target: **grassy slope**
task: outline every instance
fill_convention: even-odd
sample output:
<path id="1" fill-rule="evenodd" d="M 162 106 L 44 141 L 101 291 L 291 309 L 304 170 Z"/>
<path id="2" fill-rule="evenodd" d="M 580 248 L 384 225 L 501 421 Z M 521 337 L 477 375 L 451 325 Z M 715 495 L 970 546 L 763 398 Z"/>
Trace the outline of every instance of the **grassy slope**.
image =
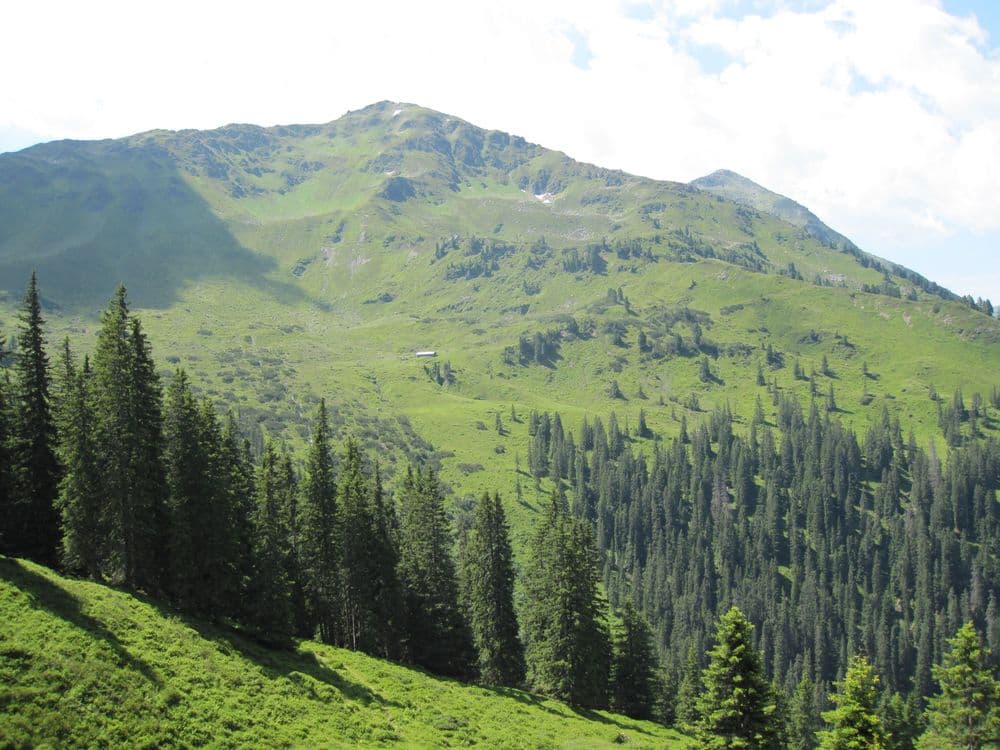
<path id="1" fill-rule="evenodd" d="M 577 712 L 560 703 L 515 690 L 494 690 L 433 678 L 427 674 L 345 650 L 303 641 L 295 652 L 269 650 L 232 633 L 163 610 L 154 603 L 100 585 L 66 579 L 34 564 L 0 557 L 0 747 L 130 746 L 135 747 L 368 747 L 398 744 L 414 747 L 480 746 L 610 748 L 622 734 L 632 747 L 685 747 L 682 736 L 662 727 L 603 712 Z"/>
<path id="2" fill-rule="evenodd" d="M 1000 365 L 1000 324 L 961 305 L 920 293 L 915 301 L 862 293 L 859 285 L 880 283 L 881 275 L 818 243 L 793 226 L 683 185 L 651 181 L 574 162 L 559 154 L 416 107 L 385 103 L 327 125 L 279 129 L 236 127 L 205 133 L 149 133 L 120 142 L 46 145 L 0 163 L 19 187 L 11 202 L 0 195 L 0 273 L 9 298 L 0 304 L 0 330 L 11 329 L 20 273 L 37 263 L 43 291 L 63 307 L 48 314 L 53 341 L 69 332 L 83 349 L 93 344 L 94 308 L 110 294 L 117 274 L 128 281 L 165 373 L 180 363 L 219 405 L 235 406 L 294 444 L 301 444 L 320 395 L 337 410 L 341 433 L 360 433 L 391 463 L 409 439 L 392 438 L 400 414 L 438 448 L 455 454 L 443 461 L 443 477 L 463 494 L 498 488 L 507 498 L 517 539 L 525 539 L 538 501 L 530 486 L 523 504 L 512 503 L 516 460 L 525 466 L 527 437 L 524 424 L 510 424 L 509 411 L 559 410 L 573 429 L 581 418 L 616 411 L 634 427 L 641 407 L 651 428 L 663 435 L 675 434 L 692 395 L 705 410 L 726 402 L 746 425 L 758 394 L 773 416 L 769 394 L 753 383 L 766 343 L 785 354 L 785 367 L 764 372 L 782 388 L 808 399 L 808 384 L 792 378 L 795 358 L 808 374 L 827 355 L 833 377 L 818 376 L 819 395 L 834 386 L 841 417 L 861 431 L 887 407 L 925 444 L 937 431 L 930 385 L 947 398 L 956 387 L 988 394 Z M 720 260 L 668 262 L 664 246 L 654 246 L 658 262 L 609 260 L 606 274 L 564 273 L 558 255 L 563 248 L 619 237 L 651 237 L 684 229 L 719 252 L 755 241 L 770 263 L 770 273 L 756 273 Z M 634 345 L 660 305 L 682 305 L 709 313 L 703 334 L 724 352 L 710 363 L 717 382 L 700 382 L 697 356 L 652 360 Z M 602 324 L 617 319 L 628 326 L 623 348 L 603 335 L 565 343 L 555 367 L 503 365 L 501 352 L 522 334 L 552 328 L 559 313 Z M 474 234 L 519 245 L 490 278 L 445 280 L 445 270 L 460 254 L 434 260 L 435 244 L 449 236 Z M 431 382 L 413 350 L 435 348 L 457 371 L 458 382 L 446 388 Z M 542 269 L 528 268 L 526 247 L 543 235 L 557 253 Z M 402 175 L 415 193 L 403 202 L 381 197 L 385 187 Z M 611 287 L 629 296 L 634 314 L 600 304 Z M 806 282 L 775 274 L 793 261 Z M 843 281 L 844 287 L 817 287 L 808 281 L 817 276 Z M 609 399 L 604 392 L 613 377 L 627 400 Z M 87 259 L 97 256 L 100 283 L 91 279 Z M 492 429 L 498 411 L 509 430 L 501 436 Z M 690 341 L 691 331 L 680 323 L 673 329 Z M 549 204 L 535 197 L 537 191 L 553 193 Z M 875 397 L 862 406 L 863 388 Z M 873 376 L 862 382 L 863 362 Z"/>

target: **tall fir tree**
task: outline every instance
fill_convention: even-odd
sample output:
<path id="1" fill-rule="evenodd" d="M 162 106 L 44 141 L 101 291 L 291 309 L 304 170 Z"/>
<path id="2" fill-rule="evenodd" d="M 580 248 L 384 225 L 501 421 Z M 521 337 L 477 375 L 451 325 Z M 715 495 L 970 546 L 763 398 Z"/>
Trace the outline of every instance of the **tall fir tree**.
<path id="1" fill-rule="evenodd" d="M 139 322 L 130 316 L 125 287 L 120 285 L 104 314 L 93 360 L 93 382 L 96 454 L 104 505 L 100 519 L 104 542 L 101 554 L 102 574 L 130 588 L 153 591 L 161 588 L 166 567 L 165 540 L 165 484 L 163 474 L 161 393 L 147 341 Z"/>
<path id="2" fill-rule="evenodd" d="M 170 564 L 169 589 L 177 604 L 188 611 L 210 618 L 220 618 L 229 614 L 224 602 L 234 586 L 229 498 L 221 465 L 221 435 L 214 410 L 209 403 L 199 404 L 191 390 L 186 372 L 179 369 L 167 387 L 164 421 L 164 461 L 168 498 L 169 524 L 168 557 Z"/>
<path id="3" fill-rule="evenodd" d="M 885 750 L 888 746 L 888 738 L 877 712 L 877 691 L 878 679 L 868 659 L 860 654 L 851 658 L 844 678 L 835 684 L 836 690 L 830 697 L 836 707 L 821 714 L 829 728 L 818 733 L 820 750 Z"/>
<path id="4" fill-rule="evenodd" d="M 12 538 L 13 532 L 12 521 L 14 517 L 10 452 L 11 413 L 9 399 L 10 386 L 6 370 L 0 360 L 0 550 L 7 551 L 9 543 L 7 539 Z M 5 339 L 0 335 L 0 352 L 2 352 L 5 344 Z"/>
<path id="5" fill-rule="evenodd" d="M 476 661 L 471 632 L 459 604 L 455 565 L 450 553 L 452 540 L 440 485 L 435 475 L 429 469 L 426 473 L 409 467 L 400 492 L 400 544 L 399 575 L 404 591 L 406 619 L 406 644 L 409 660 L 436 673 L 467 679 L 474 675 Z"/>
<path id="6" fill-rule="evenodd" d="M 608 704 L 611 646 L 605 614 L 605 603 L 598 589 L 598 557 L 590 524 L 570 518 L 563 499 L 554 493 L 547 517 L 536 534 L 526 581 L 527 600 L 525 622 L 528 677 L 533 689 L 586 708 L 605 708 Z"/>
<path id="7" fill-rule="evenodd" d="M 789 750 L 813 750 L 816 746 L 816 733 L 820 726 L 819 716 L 814 709 L 814 685 L 808 677 L 802 677 L 797 685 L 792 695 L 789 708 L 789 725 L 787 733 L 789 738 Z"/>
<path id="8" fill-rule="evenodd" d="M 968 622 L 963 625 L 949 642 L 950 650 L 944 657 L 943 664 L 933 668 L 934 677 L 939 685 L 939 692 L 930 698 L 926 711 L 927 729 L 918 742 L 919 750 L 968 750 L 1000 747 L 1000 683 L 990 660 L 990 649 L 986 647 L 972 623 Z"/>
<path id="9" fill-rule="evenodd" d="M 385 505 L 380 484 L 365 476 L 360 450 L 354 440 L 347 440 L 337 484 L 336 507 L 337 518 L 335 543 L 340 557 L 341 635 L 343 646 L 390 659 L 400 656 L 402 597 L 396 571 L 398 554 L 392 535 L 388 509 Z"/>
<path id="10" fill-rule="evenodd" d="M 96 579 L 102 572 L 101 555 L 103 535 L 101 517 L 103 500 L 95 440 L 95 422 L 89 361 L 85 359 L 82 367 L 76 366 L 67 338 L 63 348 L 59 382 L 60 397 L 58 411 L 59 455 L 64 471 L 60 484 L 57 502 L 61 518 L 61 558 L 63 566 L 69 571 Z"/>
<path id="11" fill-rule="evenodd" d="M 58 511 L 55 504 L 60 477 L 60 468 L 56 453 L 56 428 L 51 406 L 49 362 L 45 347 L 42 315 L 36 275 L 31 274 L 19 319 L 18 348 L 14 363 L 13 403 L 15 409 L 11 432 L 10 450 L 12 498 L 5 549 L 8 554 L 27 557 L 43 564 L 55 565 L 58 559 L 59 535 Z"/>
<path id="12" fill-rule="evenodd" d="M 464 599 L 478 657 L 479 680 L 487 685 L 520 686 L 525 680 L 524 650 L 518 634 L 518 623 L 514 606 L 515 573 L 508 525 L 499 494 L 484 493 L 476 507 L 474 519 L 466 542 L 462 580 Z"/>
<path id="13" fill-rule="evenodd" d="M 776 715 L 777 702 L 770 685 L 765 679 L 760 654 L 753 646 L 753 627 L 741 610 L 734 606 L 720 618 L 715 635 L 715 644 L 708 652 L 709 664 L 702 673 L 703 691 L 697 702 L 698 718 L 695 732 L 703 748 L 773 748 L 783 745 L 783 729 Z"/>
<path id="14" fill-rule="evenodd" d="M 253 513 L 254 553 L 254 570 L 248 586 L 249 609 L 248 616 L 249 624 L 257 636 L 264 642 L 277 645 L 288 645 L 293 629 L 290 589 L 287 566 L 289 534 L 283 504 L 285 488 L 281 459 L 272 443 L 267 441 L 258 466 L 255 488 L 255 505 Z"/>
<path id="15" fill-rule="evenodd" d="M 234 416 L 230 411 L 227 417 L 220 444 L 219 469 L 222 479 L 223 490 L 227 497 L 226 504 L 230 548 L 229 561 L 232 583 L 220 603 L 227 615 L 239 620 L 248 620 L 250 586 L 254 576 L 254 535 L 255 501 L 253 464 L 249 441 L 241 437 Z"/>
<path id="16" fill-rule="evenodd" d="M 320 640 L 329 643 L 337 642 L 340 606 L 338 581 L 340 562 L 336 543 L 337 529 L 336 480 L 325 399 L 321 400 L 306 462 L 301 501 L 300 544 L 304 591 L 310 620 Z"/>
<path id="17" fill-rule="evenodd" d="M 615 634 L 611 675 L 612 709 L 631 717 L 641 719 L 652 718 L 658 693 L 657 658 L 650 628 L 644 617 L 635 607 L 631 599 L 627 599 L 622 609 L 620 626 Z"/>
<path id="18" fill-rule="evenodd" d="M 298 481 L 291 454 L 285 451 L 281 461 L 281 505 L 288 534 L 286 550 L 285 565 L 290 586 L 289 594 L 293 627 L 296 634 L 307 637 L 312 636 L 306 604 L 302 567 L 300 539 L 301 535 L 301 522 L 299 510 L 299 494 Z"/>

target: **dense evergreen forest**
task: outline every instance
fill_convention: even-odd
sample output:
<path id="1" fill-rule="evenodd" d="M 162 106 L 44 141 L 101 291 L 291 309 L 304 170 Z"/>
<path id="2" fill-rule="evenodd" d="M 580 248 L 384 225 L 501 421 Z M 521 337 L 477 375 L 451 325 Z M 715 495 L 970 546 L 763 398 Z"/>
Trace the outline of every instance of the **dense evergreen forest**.
<path id="1" fill-rule="evenodd" d="M 861 442 L 815 401 L 804 414 L 800 404 L 774 391 L 779 423 L 766 424 L 759 409 L 746 437 L 734 434 L 732 414 L 720 408 L 704 423 L 665 444 L 657 441 L 649 456 L 631 448 L 647 430 L 641 419 L 634 435 L 621 428 L 615 413 L 607 421 L 583 422 L 579 439 L 564 429 L 560 415 L 531 414 L 528 470 L 538 481 L 549 477 L 562 497 L 571 497 L 572 513 L 595 527 L 606 589 L 613 604 L 632 602 L 648 617 L 664 659 L 675 716 L 690 721 L 697 712 L 698 684 L 716 620 L 735 602 L 758 627 L 753 646 L 761 651 L 763 670 L 787 695 L 799 695 L 809 685 L 808 701 L 816 715 L 824 708 L 830 683 L 843 677 L 852 655 L 865 653 L 879 676 L 881 709 L 900 742 L 919 728 L 925 698 L 935 691 L 934 666 L 943 660 L 948 640 L 964 623 L 973 623 L 995 654 L 1000 644 L 1000 443 L 980 438 L 979 427 L 999 405 L 994 392 L 988 405 L 977 393 L 967 408 L 960 392 L 940 408 L 942 432 L 951 447 L 945 460 L 902 436 L 900 424 L 885 411 Z"/>
<path id="2" fill-rule="evenodd" d="M 199 400 L 183 369 L 161 384 L 141 322 L 131 312 L 122 286 L 104 311 L 93 357 L 77 358 L 68 340 L 50 364 L 35 276 L 25 296 L 14 356 L 0 365 L 0 550 L 163 599 L 182 611 L 245 630 L 272 647 L 311 637 L 486 685 L 526 686 L 584 708 L 605 708 L 685 726 L 707 747 L 985 747 L 1000 738 L 1000 685 L 995 677 L 1000 644 L 1000 444 L 978 432 L 1000 406 L 1000 394 L 953 398 L 939 407 L 947 457 L 918 445 L 886 411 L 861 441 L 837 421 L 830 403 L 802 405 L 771 389 L 780 417 L 769 425 L 759 409 L 744 437 L 724 408 L 670 442 L 655 440 L 641 418 L 634 435 L 615 416 L 583 424 L 577 439 L 557 415 L 531 414 L 528 473 L 554 487 L 535 531 L 519 585 L 502 502 L 496 494 L 481 497 L 456 542 L 441 485 L 431 468 L 412 466 L 387 490 L 379 465 L 350 440 L 334 449 L 325 403 L 319 404 L 307 456 L 294 457 L 271 441 L 255 452 L 231 415 L 220 416 L 208 400 Z"/>

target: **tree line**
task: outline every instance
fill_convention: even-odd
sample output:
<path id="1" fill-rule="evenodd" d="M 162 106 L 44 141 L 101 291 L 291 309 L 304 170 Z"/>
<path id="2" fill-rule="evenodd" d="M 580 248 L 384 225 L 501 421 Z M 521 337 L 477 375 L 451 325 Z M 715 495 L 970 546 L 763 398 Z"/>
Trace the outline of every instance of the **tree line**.
<path id="1" fill-rule="evenodd" d="M 638 715 L 651 715 L 656 657 L 649 630 L 634 608 L 626 606 L 619 625 L 599 589 L 600 561 L 591 528 L 555 499 L 535 538 L 521 607 L 515 611 L 515 568 L 503 503 L 496 493 L 482 496 L 457 551 L 440 483 L 432 470 L 411 465 L 392 492 L 385 487 L 380 468 L 351 440 L 334 450 L 325 401 L 320 401 L 308 450 L 301 462 L 271 441 L 255 453 L 231 414 L 220 416 L 210 401 L 198 398 L 187 374 L 180 368 L 162 385 L 140 320 L 130 312 L 125 287 L 120 287 L 102 314 L 93 356 L 76 357 L 67 339 L 54 366 L 49 360 L 36 278 L 31 276 L 20 318 L 14 360 L 0 372 L 0 554 L 26 557 L 71 573 L 147 593 L 199 618 L 236 627 L 267 644 L 285 648 L 304 636 L 418 666 L 438 674 L 497 686 L 524 686 L 587 707 L 614 707 Z"/>

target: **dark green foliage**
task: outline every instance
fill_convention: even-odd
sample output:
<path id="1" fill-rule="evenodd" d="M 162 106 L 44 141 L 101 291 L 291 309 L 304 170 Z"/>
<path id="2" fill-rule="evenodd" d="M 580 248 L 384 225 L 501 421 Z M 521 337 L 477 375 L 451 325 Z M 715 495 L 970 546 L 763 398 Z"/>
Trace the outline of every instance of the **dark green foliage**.
<path id="1" fill-rule="evenodd" d="M 513 602 L 515 573 L 508 526 L 499 495 L 484 493 L 476 507 L 475 515 L 465 546 L 462 576 L 463 596 L 478 658 L 479 680 L 486 685 L 520 686 L 525 680 L 524 650 L 518 635 L 518 624 Z"/>
<path id="2" fill-rule="evenodd" d="M 9 392 L 10 386 L 5 369 L 0 365 L 0 549 L 6 550 L 8 543 L 7 539 L 12 531 L 10 522 L 13 512 L 11 505 L 13 501 L 10 453 L 9 447 L 12 416 L 9 401 Z M 0 351 L 3 351 L 4 339 L 0 336 Z"/>
<path id="3" fill-rule="evenodd" d="M 820 718 L 814 703 L 815 694 L 814 683 L 807 677 L 800 680 L 792 694 L 789 707 L 788 736 L 790 750 L 813 750 L 816 746 L 815 732 L 820 728 Z"/>
<path id="4" fill-rule="evenodd" d="M 753 627 L 738 608 L 733 607 L 720 619 L 715 636 L 715 644 L 708 654 L 709 664 L 702 673 L 703 691 L 697 702 L 698 717 L 695 729 L 701 746 L 707 748 L 774 748 L 781 744 L 783 729 L 776 714 L 777 703 L 771 687 L 764 677 L 760 653 L 753 647 Z"/>
<path id="5" fill-rule="evenodd" d="M 934 667 L 933 674 L 940 687 L 939 692 L 930 699 L 926 712 L 928 728 L 917 745 L 922 749 L 953 748 L 965 750 L 1000 746 L 1000 682 L 997 678 L 995 666 L 991 663 L 990 650 L 983 645 L 981 637 L 971 622 L 966 622 L 948 642 L 950 646 L 942 665 Z"/>
<path id="6" fill-rule="evenodd" d="M 400 492 L 400 544 L 399 577 L 404 588 L 406 641 L 407 656 L 413 663 L 440 674 L 468 678 L 474 674 L 476 661 L 471 632 L 458 604 L 458 588 L 454 564 L 449 551 L 452 545 L 447 516 L 444 511 L 442 491 L 435 475 L 429 470 L 425 473 L 410 467 Z"/>
<path id="7" fill-rule="evenodd" d="M 621 613 L 621 623 L 614 637 L 611 677 L 611 706 L 614 711 L 636 718 L 647 719 L 652 717 L 659 688 L 656 674 L 657 666 L 657 655 L 648 623 L 629 598 L 625 603 Z"/>
<path id="8" fill-rule="evenodd" d="M 164 465 L 168 492 L 169 530 L 168 548 L 170 567 L 168 581 L 170 593 L 181 608 L 210 618 L 225 615 L 228 608 L 219 606 L 238 584 L 235 574 L 235 556 L 231 523 L 234 514 L 228 503 L 232 500 L 222 465 L 222 437 L 215 413 L 210 404 L 199 405 L 191 391 L 186 373 L 179 369 L 167 387 L 164 423 Z"/>
<path id="9" fill-rule="evenodd" d="M 689 649 L 681 673 L 675 703 L 675 719 L 679 726 L 688 731 L 693 732 L 699 716 L 697 704 L 702 687 L 701 680 L 701 668 L 698 648 L 692 644 Z"/>
<path id="10" fill-rule="evenodd" d="M 36 277 L 32 272 L 19 319 L 18 348 L 14 363 L 14 376 L 11 393 L 14 410 L 10 424 L 9 451 L 9 492 L 2 548 L 6 554 L 27 557 L 43 564 L 54 565 L 58 557 L 59 537 L 58 513 L 55 504 L 60 478 L 60 469 L 56 454 L 56 428 L 51 407 L 49 363 L 45 348 L 42 316 Z"/>
<path id="11" fill-rule="evenodd" d="M 820 750 L 883 750 L 888 747 L 888 737 L 876 711 L 876 694 L 878 679 L 871 665 L 864 656 L 857 655 L 851 658 L 844 678 L 836 684 L 836 691 L 830 698 L 837 707 L 823 713 L 823 718 L 830 729 L 818 732 Z"/>
<path id="12" fill-rule="evenodd" d="M 398 554 L 391 535 L 393 521 L 384 500 L 377 474 L 374 480 L 364 474 L 361 455 L 356 443 L 350 439 L 346 444 L 337 485 L 336 503 L 337 523 L 336 547 L 340 556 L 341 637 L 344 646 L 382 657 L 399 657 L 401 653 L 399 639 L 402 633 L 402 595 L 396 572 Z"/>
<path id="13" fill-rule="evenodd" d="M 293 629 L 290 586 L 291 582 L 288 575 L 289 531 L 283 505 L 285 486 L 281 460 L 272 444 L 268 442 L 260 459 L 255 488 L 255 507 L 253 512 L 254 554 L 254 571 L 248 586 L 249 608 L 248 623 L 260 639 L 271 644 L 284 645 L 288 643 Z"/>
<path id="14" fill-rule="evenodd" d="M 898 693 L 890 693 L 883 692 L 879 702 L 878 711 L 879 717 L 887 736 L 887 749 L 892 750 L 914 750 L 917 739 L 922 731 L 924 724 L 919 706 L 921 702 L 921 698 L 914 693 L 909 701 Z"/>
<path id="15" fill-rule="evenodd" d="M 138 321 L 130 317 L 124 287 L 120 286 L 104 314 L 93 362 L 95 430 L 98 469 L 101 480 L 100 492 L 104 499 L 101 523 L 104 534 L 101 556 L 102 575 L 134 589 L 158 590 L 164 576 L 165 520 L 160 391 L 148 344 Z"/>
<path id="16" fill-rule="evenodd" d="M 336 483 L 325 400 L 321 400 L 312 440 L 307 457 L 302 492 L 300 520 L 300 553 L 306 602 L 311 622 L 322 641 L 332 643 L 337 642 L 339 618 L 338 572 L 340 563 L 336 542 Z"/>
<path id="17" fill-rule="evenodd" d="M 220 444 L 219 459 L 222 486 L 227 497 L 225 506 L 228 510 L 229 545 L 231 552 L 229 561 L 230 571 L 233 581 L 232 587 L 219 602 L 220 607 L 227 615 L 240 620 L 247 620 L 250 602 L 249 592 L 254 573 L 254 543 L 255 539 L 253 519 L 255 514 L 254 475 L 249 442 L 239 436 L 234 416 L 230 413 L 227 417 Z"/>
<path id="18" fill-rule="evenodd" d="M 706 424 L 687 429 L 682 417 L 682 436 L 642 454 L 609 438 L 610 428 L 582 425 L 567 502 L 575 515 L 594 523 L 599 550 L 605 555 L 604 580 L 613 603 L 632 597 L 647 617 L 678 688 L 678 715 L 687 714 L 683 659 L 692 643 L 706 642 L 711 621 L 725 604 L 739 600 L 758 629 L 765 673 L 779 685 L 795 685 L 805 676 L 820 690 L 841 675 L 850 653 L 865 649 L 889 692 L 924 697 L 932 693 L 931 667 L 942 651 L 945 635 L 968 616 L 987 620 L 992 599 L 992 631 L 1000 643 L 1000 547 L 1000 504 L 989 501 L 1000 488 L 1000 444 L 993 438 L 972 439 L 950 453 L 946 463 L 903 437 L 898 421 L 887 412 L 872 424 L 862 442 L 817 404 L 804 413 L 797 402 L 778 395 L 773 426 L 756 422 L 741 436 L 726 409 L 715 410 Z M 553 456 L 551 431 L 545 446 L 534 447 L 555 417 L 537 414 L 532 451 Z M 815 715 L 826 706 L 816 700 Z"/>
<path id="19" fill-rule="evenodd" d="M 603 601 L 598 590 L 598 557 L 591 528 L 584 522 L 572 519 L 558 497 L 554 496 L 545 520 L 536 533 L 525 583 L 527 599 L 524 620 L 528 677 L 533 689 L 584 707 L 599 708 L 607 706 L 608 698 L 611 648 Z"/>
<path id="20" fill-rule="evenodd" d="M 98 468 L 97 448 L 94 438 L 95 422 L 89 365 L 86 360 L 82 369 L 77 368 L 67 340 L 64 345 L 61 368 L 59 419 L 59 457 L 64 468 L 57 503 L 61 516 L 62 541 L 61 546 L 61 561 L 67 570 L 96 578 L 101 573 L 102 527 L 102 482 Z"/>

